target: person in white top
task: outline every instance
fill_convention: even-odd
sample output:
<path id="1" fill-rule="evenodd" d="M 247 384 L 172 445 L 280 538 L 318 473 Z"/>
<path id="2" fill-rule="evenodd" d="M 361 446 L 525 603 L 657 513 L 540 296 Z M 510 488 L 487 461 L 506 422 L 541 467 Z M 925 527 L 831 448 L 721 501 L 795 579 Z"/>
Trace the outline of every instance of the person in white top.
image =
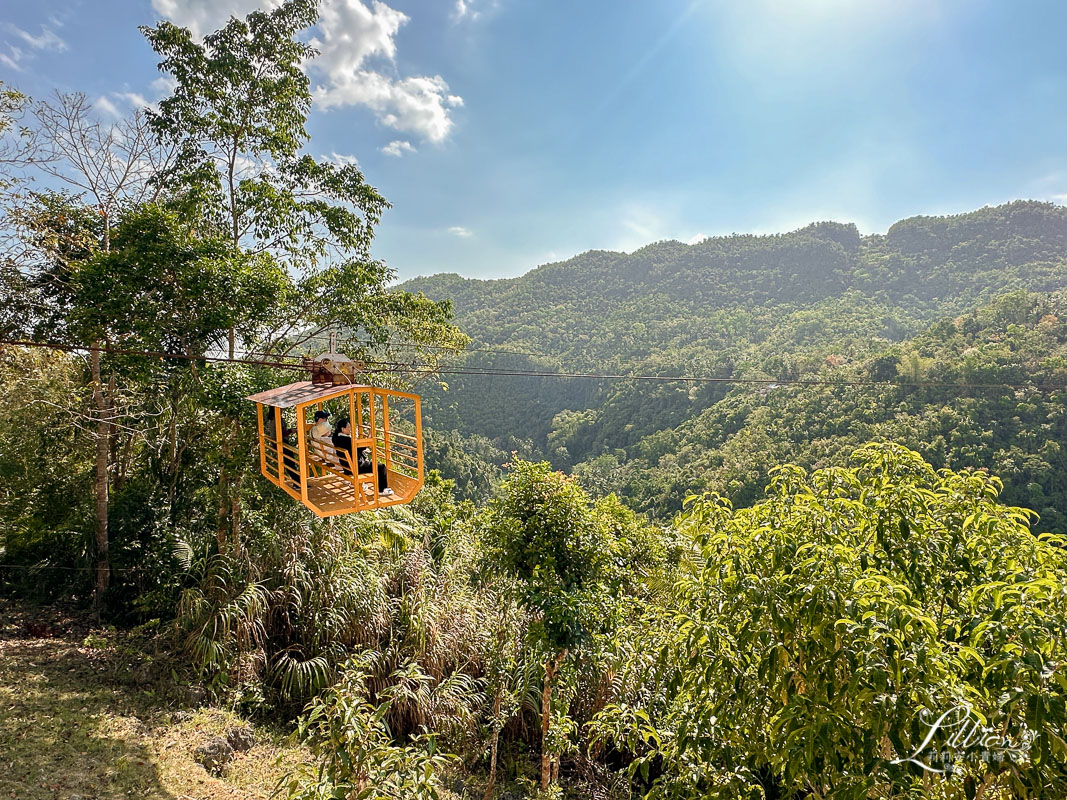
<path id="1" fill-rule="evenodd" d="M 330 415 L 325 411 L 320 410 L 314 414 L 314 423 L 310 430 L 312 451 L 324 459 L 332 463 L 337 463 L 337 458 L 332 445 L 332 428 L 328 421 Z"/>

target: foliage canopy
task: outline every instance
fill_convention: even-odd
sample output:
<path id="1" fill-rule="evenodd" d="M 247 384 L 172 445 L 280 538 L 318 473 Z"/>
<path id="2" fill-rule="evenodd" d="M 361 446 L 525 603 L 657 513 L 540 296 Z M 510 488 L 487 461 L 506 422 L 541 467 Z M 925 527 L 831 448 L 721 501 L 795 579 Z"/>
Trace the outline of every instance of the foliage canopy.
<path id="1" fill-rule="evenodd" d="M 999 796 L 1042 797 L 1067 788 L 1067 682 L 1062 671 L 1067 625 L 1067 554 L 1062 537 L 1031 535 L 1026 511 L 999 503 L 1000 481 L 981 472 L 935 471 L 916 454 L 896 445 L 869 445 L 854 452 L 851 466 L 806 472 L 789 464 L 776 469 L 766 501 L 736 511 L 715 495 L 694 499 L 678 523 L 697 547 L 692 570 L 684 570 L 669 602 L 653 610 L 648 619 L 655 636 L 647 652 L 631 664 L 634 702 L 605 710 L 596 723 L 602 735 L 619 737 L 643 755 L 633 766 L 650 781 L 650 798 L 805 796 L 860 799 L 875 796 L 929 796 L 931 769 L 945 770 L 940 754 L 948 749 L 959 770 L 938 780 L 945 797 Z M 966 716 L 990 735 L 951 738 L 961 726 L 937 728 L 931 721 L 954 709 L 966 709 Z"/>

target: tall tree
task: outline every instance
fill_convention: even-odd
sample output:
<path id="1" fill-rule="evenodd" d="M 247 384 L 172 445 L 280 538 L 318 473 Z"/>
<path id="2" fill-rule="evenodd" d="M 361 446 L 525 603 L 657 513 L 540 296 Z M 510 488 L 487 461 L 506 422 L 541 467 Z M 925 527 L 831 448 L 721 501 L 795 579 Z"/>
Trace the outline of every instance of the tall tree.
<path id="1" fill-rule="evenodd" d="M 641 686 L 636 703 L 608 708 L 595 725 L 640 756 L 631 766 L 649 781 L 647 797 L 668 800 L 765 796 L 827 798 L 914 797 L 974 798 L 1063 796 L 1067 790 L 1067 750 L 1061 735 L 1067 719 L 1067 683 L 1063 677 L 1067 566 L 1063 537 L 1030 533 L 1031 513 L 999 502 L 1000 481 L 983 472 L 935 470 L 917 454 L 895 444 L 870 444 L 854 452 L 853 465 L 806 472 L 793 464 L 775 469 L 766 501 L 737 511 L 716 495 L 695 499 L 677 524 L 692 537 L 694 557 L 678 571 L 672 599 L 649 610 L 646 645 L 622 680 Z M 948 774 L 932 787 L 933 769 Z"/>
<path id="2" fill-rule="evenodd" d="M 170 167 L 175 154 L 174 148 L 161 146 L 150 127 L 144 110 L 136 109 L 128 116 L 112 124 L 103 123 L 92 111 L 92 105 L 83 93 L 57 93 L 54 100 L 38 102 L 33 109 L 34 125 L 31 135 L 35 146 L 35 163 L 41 171 L 60 181 L 94 207 L 102 219 L 101 250 L 110 250 L 110 232 L 121 206 L 156 201 L 161 195 L 163 184 L 159 179 Z"/>
<path id="3" fill-rule="evenodd" d="M 25 129 L 18 130 L 30 98 L 0 81 L 0 189 L 8 189 L 15 181 L 15 173 L 26 166 L 32 156 Z"/>
<path id="4" fill-rule="evenodd" d="M 153 200 L 161 195 L 160 177 L 173 153 L 158 145 L 142 111 L 135 111 L 130 117 L 110 125 L 101 122 L 82 93 L 59 94 L 51 101 L 38 102 L 33 109 L 33 127 L 29 133 L 36 167 L 75 194 L 66 197 L 53 193 L 30 193 L 14 208 L 15 223 L 27 233 L 39 262 L 28 267 L 35 279 L 26 288 L 37 306 L 34 311 L 38 331 L 53 339 L 57 333 L 76 331 L 76 326 L 62 324 L 62 317 L 70 310 L 64 301 L 63 277 L 74 265 L 98 252 L 107 253 L 111 247 L 111 230 L 121 207 Z M 105 377 L 101 365 L 101 350 L 107 346 L 106 338 L 79 339 L 76 335 L 70 344 L 90 344 L 90 368 L 95 421 L 96 454 L 94 487 L 95 505 L 95 547 L 97 560 L 94 603 L 99 613 L 111 578 L 108 545 L 109 461 L 116 416 L 114 375 Z M 95 219 L 87 219 L 82 209 L 91 209 Z"/>
<path id="5" fill-rule="evenodd" d="M 609 534 L 591 508 L 588 497 L 574 481 L 543 463 L 518 462 L 493 509 L 491 528 L 495 536 L 504 568 L 516 581 L 521 602 L 538 616 L 533 629 L 546 649 L 541 705 L 541 790 L 547 790 L 553 778 L 553 753 L 549 745 L 553 694 L 557 678 L 570 652 L 587 641 L 592 632 L 603 622 L 612 547 Z"/>
<path id="6" fill-rule="evenodd" d="M 334 322 L 340 311 L 355 312 L 353 302 L 380 288 L 392 274 L 368 255 L 374 227 L 388 204 L 379 192 L 368 184 L 357 165 L 317 161 L 301 150 L 309 138 L 305 126 L 312 100 L 308 78 L 302 67 L 316 52 L 297 37 L 317 20 L 317 4 L 312 0 L 289 0 L 270 12 L 256 11 L 244 19 L 232 18 L 223 28 L 196 42 L 188 30 L 166 22 L 142 30 L 161 59 L 160 68 L 175 80 L 174 94 L 162 101 L 150 120 L 162 139 L 176 143 L 181 153 L 169 177 L 184 190 L 183 199 L 224 232 L 234 251 L 268 252 L 300 278 L 283 299 L 274 331 L 263 331 L 259 344 L 273 348 L 298 332 L 306 336 Z M 351 322 L 354 328 L 371 309 L 364 308 Z M 235 332 L 231 332 L 228 349 L 232 358 L 236 344 Z M 332 264 L 325 274 L 318 268 L 327 258 Z"/>
<path id="7" fill-rule="evenodd" d="M 360 358 L 398 338 L 417 345 L 434 345 L 421 350 L 422 361 L 437 362 L 448 347 L 461 347 L 465 339 L 450 323 L 451 305 L 385 288 L 394 272 L 369 255 L 374 228 L 388 204 L 354 163 L 319 162 L 303 151 L 312 97 L 304 65 L 316 52 L 298 37 L 318 19 L 315 0 L 288 0 L 271 11 L 255 11 L 243 19 L 234 18 L 198 43 L 188 30 L 166 22 L 141 29 L 161 59 L 159 67 L 173 79 L 174 90 L 149 117 L 160 139 L 174 145 L 180 154 L 165 177 L 175 194 L 174 202 L 226 240 L 235 258 L 244 253 L 280 266 L 291 280 L 277 292 L 271 313 L 256 328 L 230 328 L 225 349 L 233 359 L 238 344 L 275 355 L 286 355 L 330 330 L 350 334 L 341 345 Z M 220 541 L 227 514 L 234 529 L 239 512 L 234 484 L 240 482 L 241 465 L 231 462 L 229 439 L 224 437 L 221 473 L 218 486 Z"/>

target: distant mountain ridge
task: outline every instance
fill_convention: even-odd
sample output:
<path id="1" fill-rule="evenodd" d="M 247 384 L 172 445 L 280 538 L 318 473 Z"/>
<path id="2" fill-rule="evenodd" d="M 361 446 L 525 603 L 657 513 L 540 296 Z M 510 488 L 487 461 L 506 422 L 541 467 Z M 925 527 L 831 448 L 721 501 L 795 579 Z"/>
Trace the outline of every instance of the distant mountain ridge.
<path id="1" fill-rule="evenodd" d="M 457 317 L 479 341 L 499 343 L 512 340 L 521 330 L 520 321 L 549 309 L 579 313 L 598 306 L 665 296 L 690 311 L 738 304 L 759 305 L 767 303 L 808 304 L 855 290 L 882 300 L 928 304 L 953 298 L 969 306 L 1023 283 L 1033 291 L 1050 291 L 1063 285 L 1062 263 L 1067 257 L 1067 208 L 1049 203 L 1018 201 L 954 216 L 916 216 L 896 222 L 885 235 L 861 236 L 855 225 L 821 221 L 789 233 L 757 236 L 747 234 L 708 238 L 693 246 L 672 240 L 650 244 L 630 254 L 593 250 L 561 262 L 545 264 L 517 278 L 490 280 L 465 279 L 453 273 L 411 279 L 400 288 L 454 301 Z"/>
<path id="2" fill-rule="evenodd" d="M 651 244 L 629 254 L 593 250 L 506 280 L 470 280 L 451 273 L 407 281 L 401 288 L 454 302 L 457 322 L 476 342 L 460 366 L 740 379 L 894 380 L 935 375 L 965 384 L 979 374 L 1019 382 L 1067 380 L 1067 321 L 1067 251 L 1067 208 L 1050 203 L 1019 201 L 948 217 L 917 216 L 896 222 L 884 235 L 861 236 L 855 225 L 822 221 L 785 234 L 718 236 L 690 246 L 673 240 Z M 940 441 L 938 408 L 952 409 L 945 421 L 986 432 L 978 440 L 925 453 L 935 464 L 951 466 L 1046 465 L 1034 471 L 1067 483 L 1067 461 L 1043 448 L 1045 437 L 1067 435 L 1055 402 L 1043 397 L 1036 412 L 1016 419 L 1007 400 L 972 402 L 961 392 L 934 398 L 888 390 L 854 392 L 831 399 L 809 389 L 783 395 L 727 383 L 653 383 L 448 375 L 449 391 L 426 391 L 426 420 L 438 440 L 429 449 L 429 465 L 471 476 L 487 462 L 503 463 L 511 450 L 549 459 L 605 490 L 619 490 L 635 508 L 673 510 L 688 491 L 709 487 L 745 502 L 761 490 L 766 478 L 761 466 L 768 456 L 824 466 L 858 443 L 859 430 L 924 446 L 919 430 Z M 826 404 L 835 404 L 838 423 L 818 418 Z M 905 410 L 915 419 L 905 427 L 895 421 Z"/>

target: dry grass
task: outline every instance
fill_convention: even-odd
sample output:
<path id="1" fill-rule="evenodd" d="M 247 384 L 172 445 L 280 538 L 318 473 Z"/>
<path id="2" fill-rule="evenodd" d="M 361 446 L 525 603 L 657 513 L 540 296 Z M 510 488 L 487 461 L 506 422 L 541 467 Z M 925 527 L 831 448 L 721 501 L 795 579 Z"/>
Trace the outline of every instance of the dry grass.
<path id="1" fill-rule="evenodd" d="M 281 775 L 306 754 L 278 733 L 257 727 L 256 744 L 248 753 L 238 754 L 218 779 L 210 775 L 191 757 L 195 747 L 240 720 L 234 715 L 218 709 L 181 710 L 161 700 L 156 691 L 129 680 L 138 658 L 118 634 L 88 630 L 84 621 L 49 610 L 32 611 L 0 601 L 0 800 L 53 800 L 130 798 L 163 800 L 268 798 Z"/>

